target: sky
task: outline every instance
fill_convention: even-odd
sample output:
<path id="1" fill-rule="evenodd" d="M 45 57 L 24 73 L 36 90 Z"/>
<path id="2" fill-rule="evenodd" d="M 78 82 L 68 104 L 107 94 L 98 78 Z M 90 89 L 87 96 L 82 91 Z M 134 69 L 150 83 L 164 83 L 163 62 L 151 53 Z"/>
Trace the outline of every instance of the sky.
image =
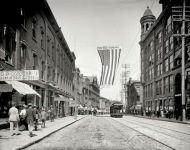
<path id="1" fill-rule="evenodd" d="M 129 64 L 130 77 L 134 80 L 140 80 L 140 45 L 139 45 L 141 30 L 140 19 L 143 15 L 148 5 L 151 10 L 153 14 L 157 19 L 160 14 L 162 7 L 159 3 L 159 0 L 47 0 L 51 10 L 58 24 L 61 28 L 62 32 L 71 51 L 75 52 L 76 58 L 76 65 L 80 70 L 81 74 L 88 76 L 96 76 L 100 82 L 102 66 L 99 54 L 98 55 L 97 47 L 104 46 L 121 46 L 120 62 L 116 71 L 116 77 L 113 85 L 105 88 L 101 88 L 100 95 L 111 100 L 121 100 L 125 98 L 121 96 L 120 91 L 122 90 L 121 79 L 121 74 L 124 69 L 121 64 Z"/>

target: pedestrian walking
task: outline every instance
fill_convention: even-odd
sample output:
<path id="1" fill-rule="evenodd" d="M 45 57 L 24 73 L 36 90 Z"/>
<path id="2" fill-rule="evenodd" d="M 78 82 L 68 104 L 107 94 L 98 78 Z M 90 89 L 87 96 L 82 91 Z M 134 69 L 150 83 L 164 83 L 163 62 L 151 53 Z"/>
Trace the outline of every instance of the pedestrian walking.
<path id="1" fill-rule="evenodd" d="M 45 127 L 46 119 L 46 113 L 44 108 L 42 108 L 41 117 L 42 124 L 41 127 L 44 128 Z"/>
<path id="2" fill-rule="evenodd" d="M 9 116 L 10 128 L 10 132 L 11 136 L 15 135 L 15 133 L 13 133 L 13 128 L 15 124 L 16 135 L 19 135 L 18 130 L 18 123 L 20 120 L 18 112 L 18 109 L 15 107 L 16 103 L 14 102 L 12 102 L 12 106 L 9 110 Z"/>
<path id="3" fill-rule="evenodd" d="M 36 117 L 35 124 L 34 129 L 35 127 L 35 131 L 37 131 L 38 125 L 38 121 L 40 118 L 39 107 L 35 105 L 34 104 L 33 108 L 35 112 Z"/>
<path id="4" fill-rule="evenodd" d="M 23 108 L 20 113 L 20 125 L 19 129 L 20 131 L 24 131 L 25 129 L 28 130 L 28 125 L 26 119 L 26 113 L 27 105 L 23 105 Z"/>
<path id="5" fill-rule="evenodd" d="M 161 111 L 157 110 L 157 118 L 161 117 L 160 116 L 160 112 Z"/>
<path id="6" fill-rule="evenodd" d="M 36 115 L 35 111 L 32 107 L 32 105 L 30 102 L 28 105 L 29 107 L 26 111 L 26 118 L 28 125 L 29 132 L 29 136 L 32 137 L 32 132 L 34 124 L 36 119 Z"/>
<path id="7" fill-rule="evenodd" d="M 52 104 L 50 107 L 50 117 L 52 123 L 54 120 L 54 110 Z"/>
<path id="8" fill-rule="evenodd" d="M 176 110 L 175 116 L 176 114 L 176 120 L 180 119 L 179 118 L 179 111 L 177 107 Z"/>

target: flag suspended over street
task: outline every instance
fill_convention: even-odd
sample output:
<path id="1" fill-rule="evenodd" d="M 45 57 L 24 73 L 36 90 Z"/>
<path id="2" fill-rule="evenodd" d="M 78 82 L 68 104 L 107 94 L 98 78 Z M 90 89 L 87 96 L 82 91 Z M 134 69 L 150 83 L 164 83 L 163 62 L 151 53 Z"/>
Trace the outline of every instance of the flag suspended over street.
<path id="1" fill-rule="evenodd" d="M 100 84 L 101 87 L 109 86 L 113 85 L 117 68 L 119 63 L 120 55 L 121 51 L 121 47 L 117 46 L 105 46 L 101 47 L 97 47 L 98 53 L 99 53 L 102 65 L 102 70 Z"/>

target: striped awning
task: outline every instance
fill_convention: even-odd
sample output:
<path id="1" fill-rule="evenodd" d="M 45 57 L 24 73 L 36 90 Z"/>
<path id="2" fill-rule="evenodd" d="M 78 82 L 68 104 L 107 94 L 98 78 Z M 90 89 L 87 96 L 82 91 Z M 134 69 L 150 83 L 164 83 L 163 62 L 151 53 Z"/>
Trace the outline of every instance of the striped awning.
<path id="1" fill-rule="evenodd" d="M 12 85 L 13 88 L 21 94 L 25 95 L 30 94 L 34 94 L 39 96 L 40 97 L 42 96 L 39 94 L 33 89 L 28 85 L 24 83 L 17 81 L 5 81 L 6 83 Z"/>

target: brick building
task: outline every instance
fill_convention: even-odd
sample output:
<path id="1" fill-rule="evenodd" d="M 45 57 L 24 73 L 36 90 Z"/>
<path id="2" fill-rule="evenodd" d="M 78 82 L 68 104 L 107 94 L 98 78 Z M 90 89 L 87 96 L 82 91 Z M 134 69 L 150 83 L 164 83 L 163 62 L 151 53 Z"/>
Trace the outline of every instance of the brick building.
<path id="1" fill-rule="evenodd" d="M 75 68 L 75 54 L 70 51 L 69 47 L 53 14 L 46 0 L 21 0 L 17 1 L 11 1 L 11 5 L 9 1 L 4 1 L 4 8 L 0 10 L 1 17 L 0 28 L 0 71 L 5 70 L 39 70 L 39 80 L 31 81 L 19 81 L 25 83 L 38 92 L 41 97 L 34 95 L 21 95 L 14 88 L 13 92 L 1 92 L 0 101 L 0 106 L 2 106 L 0 110 L 0 115 L 5 111 L 5 118 L 7 115 L 7 111 L 9 107 L 7 101 L 14 101 L 18 104 L 20 104 L 32 102 L 36 105 L 45 107 L 47 110 L 52 104 L 55 108 L 57 113 L 62 114 L 63 116 L 68 114 L 69 101 L 69 97 L 74 97 L 73 73 L 72 72 Z M 60 95 L 64 98 L 60 101 L 54 101 L 54 98 Z M 5 82 L 1 81 L 1 85 Z"/>
<path id="2" fill-rule="evenodd" d="M 143 16 L 140 20 L 141 26 L 141 39 L 140 43 L 141 49 L 141 80 L 143 87 L 143 96 L 144 110 L 149 111 L 160 111 L 162 116 L 164 117 L 166 112 L 170 110 L 175 113 L 177 108 L 180 112 L 181 116 L 182 106 L 181 89 L 182 71 L 181 64 L 182 46 L 181 37 L 176 38 L 176 37 L 171 36 L 175 33 L 182 34 L 182 22 L 177 22 L 173 23 L 172 10 L 172 6 L 183 6 L 183 1 L 171 0 L 160 0 L 159 2 L 162 6 L 162 11 L 158 18 L 156 19 L 152 12 L 148 7 Z M 187 112 L 187 118 L 188 116 L 190 99 L 189 97 L 190 83 L 189 85 L 190 69 L 190 57 L 189 53 L 190 49 L 190 37 L 186 37 L 185 44 L 185 82 L 186 93 L 185 104 L 185 108 Z M 190 22 L 186 22 L 185 28 L 185 32 L 190 34 Z M 186 5 L 190 7 L 190 1 L 186 1 Z"/>
<path id="3" fill-rule="evenodd" d="M 127 108 L 126 113 L 130 113 L 134 114 L 132 113 L 136 112 L 140 114 L 141 112 L 141 107 L 142 103 L 140 102 L 141 90 L 140 91 L 141 86 L 141 82 L 137 80 L 134 80 L 130 79 L 127 84 Z"/>

